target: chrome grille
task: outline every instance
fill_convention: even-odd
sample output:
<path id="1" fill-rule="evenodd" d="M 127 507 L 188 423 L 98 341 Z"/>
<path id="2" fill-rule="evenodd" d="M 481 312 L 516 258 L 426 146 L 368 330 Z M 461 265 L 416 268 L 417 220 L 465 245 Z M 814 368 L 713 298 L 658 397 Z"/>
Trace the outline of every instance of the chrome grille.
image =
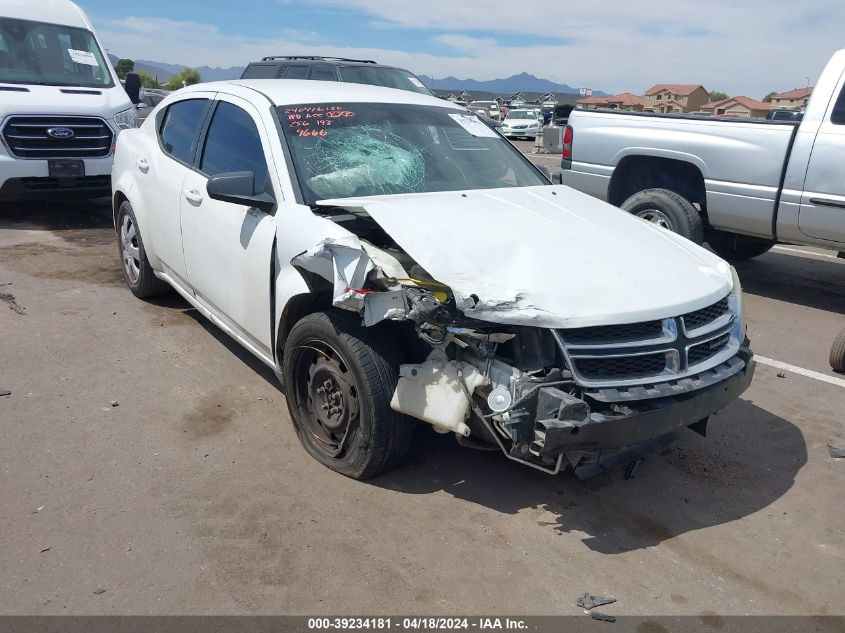
<path id="1" fill-rule="evenodd" d="M 623 379 L 645 377 L 657 375 L 664 371 L 666 367 L 666 353 L 658 353 L 635 356 L 612 357 L 606 358 L 582 358 L 577 361 L 579 371 L 582 375 L 591 379 Z"/>
<path id="2" fill-rule="evenodd" d="M 624 342 L 644 340 L 659 338 L 662 333 L 662 322 L 658 320 L 631 324 L 619 325 L 597 326 L 568 330 L 566 334 L 566 341 L 572 343 L 601 343 Z"/>
<path id="3" fill-rule="evenodd" d="M 729 307 L 727 296 L 725 298 L 710 306 L 687 314 L 682 317 L 685 327 L 688 331 L 696 329 L 714 321 L 728 312 Z"/>
<path id="4" fill-rule="evenodd" d="M 553 330 L 553 334 L 575 379 L 583 386 L 593 388 L 616 386 L 651 385 L 679 379 L 712 366 L 725 362 L 738 352 L 740 345 L 740 321 L 735 301 L 729 296 L 705 308 L 673 318 L 632 324 Z"/>
<path id="5" fill-rule="evenodd" d="M 717 354 L 729 344 L 730 340 L 730 333 L 690 347 L 688 353 L 688 364 L 692 366 L 705 361 L 711 358 Z"/>
<path id="6" fill-rule="evenodd" d="M 4 125 L 2 136 L 11 154 L 19 158 L 51 159 L 64 158 L 90 158 L 103 157 L 110 154 L 114 135 L 111 129 L 103 119 L 92 117 L 25 116 L 12 116 Z M 47 130 L 67 129 L 72 132 L 66 136 L 51 136 Z"/>

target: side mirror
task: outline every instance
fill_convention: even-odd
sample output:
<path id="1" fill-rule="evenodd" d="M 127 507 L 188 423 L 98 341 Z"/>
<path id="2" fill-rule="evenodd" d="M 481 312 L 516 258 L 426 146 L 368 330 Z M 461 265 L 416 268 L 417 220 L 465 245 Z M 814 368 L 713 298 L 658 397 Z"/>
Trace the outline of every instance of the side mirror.
<path id="1" fill-rule="evenodd" d="M 209 178 L 206 187 L 209 198 L 217 200 L 257 208 L 268 213 L 274 208 L 276 202 L 274 197 L 267 193 L 255 193 L 255 173 L 250 171 L 225 173 Z"/>
<path id="2" fill-rule="evenodd" d="M 552 176 L 549 169 L 547 167 L 543 166 L 538 166 L 539 171 L 543 173 L 547 180 L 551 181 L 552 180 Z"/>
<path id="3" fill-rule="evenodd" d="M 140 91 L 142 86 L 140 76 L 136 73 L 127 73 L 125 80 L 124 88 L 132 103 L 137 105 L 140 101 Z"/>
<path id="4" fill-rule="evenodd" d="M 551 179 L 553 184 L 558 185 L 562 185 L 563 183 L 563 173 L 560 171 L 556 171 L 556 172 L 552 174 Z"/>

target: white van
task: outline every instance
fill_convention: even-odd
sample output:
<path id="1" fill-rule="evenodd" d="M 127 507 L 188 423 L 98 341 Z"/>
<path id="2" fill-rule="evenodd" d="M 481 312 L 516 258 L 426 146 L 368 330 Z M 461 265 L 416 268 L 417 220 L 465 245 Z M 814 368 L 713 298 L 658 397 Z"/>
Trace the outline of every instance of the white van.
<path id="1" fill-rule="evenodd" d="M 137 126 L 137 114 L 94 33 L 89 19 L 77 5 L 68 0 L 2 0 L 0 8 L 0 200 L 58 197 L 95 197 L 110 194 L 110 176 L 115 139 L 120 130 Z"/>

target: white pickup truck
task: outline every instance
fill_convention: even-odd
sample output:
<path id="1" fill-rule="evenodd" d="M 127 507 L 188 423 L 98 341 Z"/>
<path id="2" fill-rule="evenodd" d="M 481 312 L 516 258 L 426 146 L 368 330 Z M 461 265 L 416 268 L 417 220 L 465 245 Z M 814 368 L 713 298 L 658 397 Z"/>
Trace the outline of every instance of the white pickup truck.
<path id="1" fill-rule="evenodd" d="M 764 253 L 779 241 L 845 251 L 845 53 L 843 49 L 834 54 L 818 81 L 801 122 L 708 118 L 692 115 L 664 115 L 603 110 L 595 111 L 576 110 L 571 113 L 563 153 L 563 183 L 663 226 L 699 243 L 706 241 L 719 254 L 728 259 L 747 259 Z"/>

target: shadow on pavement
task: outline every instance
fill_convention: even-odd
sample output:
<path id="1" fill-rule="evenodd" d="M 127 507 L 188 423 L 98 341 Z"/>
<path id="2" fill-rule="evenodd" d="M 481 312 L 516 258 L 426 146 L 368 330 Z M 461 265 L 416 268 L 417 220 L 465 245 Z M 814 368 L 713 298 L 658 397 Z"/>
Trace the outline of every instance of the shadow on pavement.
<path id="1" fill-rule="evenodd" d="M 283 394 L 279 381 L 274 371 L 257 358 L 239 343 L 211 322 L 196 310 L 191 308 L 189 304 L 179 297 L 179 301 L 183 302 L 187 309 L 183 312 L 190 316 L 231 353 L 270 384 L 274 389 Z"/>
<path id="2" fill-rule="evenodd" d="M 788 255 L 773 251 L 759 258 L 735 264 L 739 274 L 744 291 L 748 293 L 839 314 L 845 314 L 845 264 L 835 261 Z"/>
<path id="3" fill-rule="evenodd" d="M 101 198 L 93 200 L 46 201 L 30 202 L 8 202 L 0 203 L 0 229 L 48 230 L 54 231 L 107 228 L 111 230 L 113 223 L 109 198 Z"/>
<path id="4" fill-rule="evenodd" d="M 711 419 L 707 439 L 686 431 L 677 443 L 647 457 L 628 481 L 618 471 L 581 482 L 569 471 L 553 478 L 513 462 L 497 452 L 481 452 L 459 447 L 451 436 L 439 436 L 421 423 L 411 453 L 402 467 L 368 483 L 407 494 L 430 494 L 440 491 L 512 516 L 526 509 L 539 508 L 552 515 L 538 523 L 560 533 L 584 533 L 583 543 L 593 551 L 610 554 L 647 548 L 684 533 L 734 521 L 766 508 L 790 489 L 798 472 L 807 461 L 807 448 L 801 432 L 794 424 L 742 399 Z"/>

